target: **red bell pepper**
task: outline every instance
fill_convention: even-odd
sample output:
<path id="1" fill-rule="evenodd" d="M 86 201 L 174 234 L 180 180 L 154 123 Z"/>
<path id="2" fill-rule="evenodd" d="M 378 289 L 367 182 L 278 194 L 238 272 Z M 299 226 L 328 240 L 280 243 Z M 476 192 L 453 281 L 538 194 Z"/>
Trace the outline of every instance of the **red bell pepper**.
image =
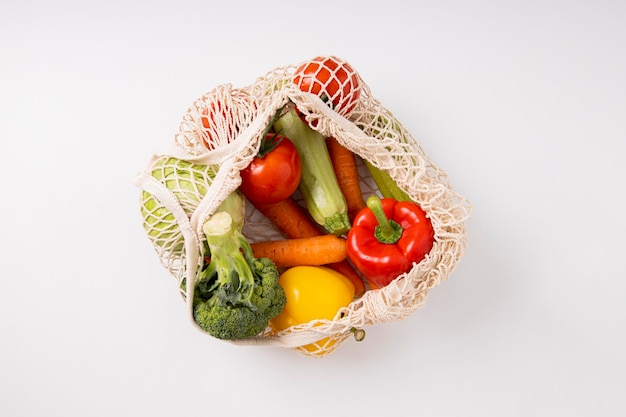
<path id="1" fill-rule="evenodd" d="M 380 287 L 387 285 L 401 274 L 409 271 L 415 263 L 420 262 L 431 249 L 434 242 L 434 231 L 430 220 L 422 208 L 416 203 L 409 201 L 400 201 L 390 198 L 381 199 L 374 194 L 366 202 L 367 206 L 358 213 L 347 236 L 347 253 L 349 258 L 358 270 L 370 281 Z"/>

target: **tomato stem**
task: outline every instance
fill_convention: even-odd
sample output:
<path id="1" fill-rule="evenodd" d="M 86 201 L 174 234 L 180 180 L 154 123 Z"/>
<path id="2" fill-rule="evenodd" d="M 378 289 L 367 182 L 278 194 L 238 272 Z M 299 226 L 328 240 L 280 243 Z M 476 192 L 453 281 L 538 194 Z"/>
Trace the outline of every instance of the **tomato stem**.
<path id="1" fill-rule="evenodd" d="M 267 133 L 261 143 L 257 157 L 259 158 L 263 158 L 272 151 L 279 145 L 283 138 L 284 137 L 277 133 Z"/>
<path id="2" fill-rule="evenodd" d="M 366 201 L 366 206 L 370 209 L 377 220 L 378 224 L 375 228 L 375 236 L 380 243 L 392 244 L 396 243 L 400 238 L 402 234 L 402 228 L 398 223 L 387 217 L 383 209 L 381 199 L 376 195 L 371 195 Z"/>

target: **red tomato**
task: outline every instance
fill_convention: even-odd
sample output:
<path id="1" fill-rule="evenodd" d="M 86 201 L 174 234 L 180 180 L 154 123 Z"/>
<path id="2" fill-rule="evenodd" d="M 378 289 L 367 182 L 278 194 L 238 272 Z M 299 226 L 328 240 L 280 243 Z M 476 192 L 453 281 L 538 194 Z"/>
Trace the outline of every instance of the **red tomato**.
<path id="1" fill-rule="evenodd" d="M 279 202 L 291 196 L 299 185 L 302 172 L 301 160 L 293 143 L 286 137 L 269 133 L 265 140 L 261 151 L 245 169 L 240 172 L 242 180 L 240 187 L 241 192 L 253 203 L 260 203 L 267 204 Z M 265 146 L 270 147 L 268 152 L 263 151 Z"/>
<path id="2" fill-rule="evenodd" d="M 333 109 L 343 116 L 348 116 L 355 106 L 360 96 L 361 90 L 360 80 L 358 75 L 350 65 L 337 57 L 332 56 L 328 57 L 317 57 L 300 65 L 296 70 L 294 75 L 293 82 L 299 87 L 301 91 L 313 93 L 317 95 Z"/>
<path id="3" fill-rule="evenodd" d="M 220 101 L 212 101 L 208 107 L 204 107 L 201 111 L 202 115 L 201 120 L 206 136 L 201 139 L 208 150 L 212 150 L 219 146 L 219 135 L 226 138 L 230 142 L 230 138 L 238 133 L 238 127 L 235 122 L 232 109 Z M 223 129 L 219 132 L 217 129 Z"/>

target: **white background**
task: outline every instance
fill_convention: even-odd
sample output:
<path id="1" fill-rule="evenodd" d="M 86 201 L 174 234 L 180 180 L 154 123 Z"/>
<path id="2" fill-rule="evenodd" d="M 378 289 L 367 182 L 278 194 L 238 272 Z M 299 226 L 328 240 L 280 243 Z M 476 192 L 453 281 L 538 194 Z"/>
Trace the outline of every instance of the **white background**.
<path id="1" fill-rule="evenodd" d="M 350 5 L 337 1 L 192 2 L 42 2 L 8 0 L 0 5 L 1 266 L 0 271 L 0 416 L 191 416 L 210 415 L 303 416 L 336 415 L 507 416 L 617 416 L 626 413 L 626 318 L 624 180 L 626 93 L 626 6 L 620 1 L 522 1 L 354 2 Z M 313 359 L 283 348 L 233 346 L 199 333 L 188 321 L 173 278 L 161 267 L 141 227 L 137 189 L 131 182 L 153 153 L 168 146 L 188 105 L 217 84 L 246 85 L 272 68 L 301 61 L 322 54 L 334 54 L 351 62 L 374 93 L 419 140 L 435 164 L 447 171 L 454 189 L 473 203 L 466 254 L 450 278 L 432 291 L 425 306 L 402 322 L 371 326 L 361 344 L 349 339 L 327 358 Z"/>

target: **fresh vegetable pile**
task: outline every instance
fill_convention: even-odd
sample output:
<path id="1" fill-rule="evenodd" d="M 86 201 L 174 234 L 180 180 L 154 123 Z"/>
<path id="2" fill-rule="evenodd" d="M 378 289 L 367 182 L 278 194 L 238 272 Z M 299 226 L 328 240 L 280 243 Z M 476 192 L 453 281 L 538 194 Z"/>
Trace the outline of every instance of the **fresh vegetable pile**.
<path id="1" fill-rule="evenodd" d="M 283 346 L 311 356 L 325 356 L 350 337 L 363 341 L 366 325 L 403 319 L 425 303 L 428 291 L 449 277 L 466 249 L 465 224 L 471 205 L 452 190 L 446 174 L 430 161 L 417 141 L 371 94 L 370 90 L 350 64 L 333 56 L 317 57 L 302 64 L 275 69 L 243 89 L 221 84 L 195 101 L 185 115 L 171 148 L 154 156 L 135 182 L 141 189 L 141 212 L 145 229 L 163 266 L 176 277 L 191 320 L 198 328 L 216 338 L 238 344 Z"/>

